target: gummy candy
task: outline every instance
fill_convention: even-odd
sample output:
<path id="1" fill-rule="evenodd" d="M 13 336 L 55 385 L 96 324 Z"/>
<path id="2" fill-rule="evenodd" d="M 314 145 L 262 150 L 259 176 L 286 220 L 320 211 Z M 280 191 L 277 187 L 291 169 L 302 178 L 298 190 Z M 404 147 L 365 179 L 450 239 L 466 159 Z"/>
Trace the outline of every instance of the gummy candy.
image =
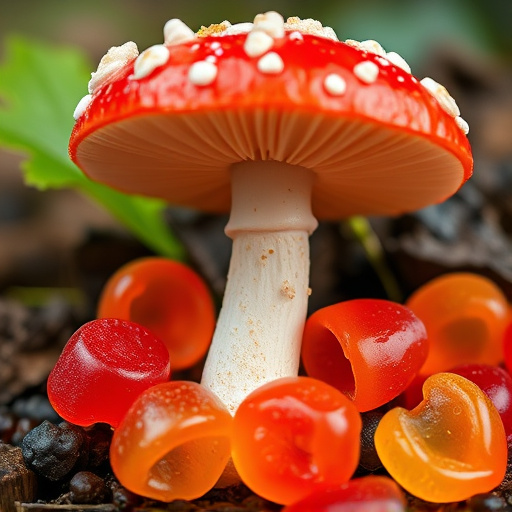
<path id="1" fill-rule="evenodd" d="M 497 285 L 488 279 L 478 275 L 469 273 L 451 273 L 436 278 L 416 290 L 405 304 L 423 321 L 427 330 L 430 348 L 427 359 L 420 373 L 426 375 L 446 371 L 453 366 L 461 364 L 478 363 L 494 365 L 499 364 L 503 359 L 503 336 L 509 317 L 509 309 L 506 298 Z"/>
<path id="2" fill-rule="evenodd" d="M 424 399 L 412 412 L 398 407 L 387 412 L 380 421 L 375 434 L 375 446 L 383 465 L 396 482 L 412 494 L 424 500 L 438 503 L 462 501 L 478 493 L 487 492 L 500 484 L 505 474 L 507 462 L 507 445 L 505 431 L 499 414 L 492 402 L 477 385 L 461 376 L 451 373 L 439 373 L 428 377 L 423 388 Z"/>
<path id="3" fill-rule="evenodd" d="M 62 418 L 76 425 L 86 426 L 101 422 L 116 426 L 139 394 L 149 387 L 169 380 L 170 374 L 169 354 L 164 344 L 144 327 L 132 322 L 116 319 L 107 318 L 94 320 L 83 325 L 71 336 L 49 376 L 47 385 L 48 397 L 53 407 Z"/>
<path id="4" fill-rule="evenodd" d="M 302 500 L 285 507 L 282 512 L 404 512 L 406 508 L 406 500 L 403 492 L 393 480 L 384 476 L 370 476 L 357 478 L 339 486 L 316 491 Z"/>
<path id="5" fill-rule="evenodd" d="M 328 384 L 309 377 L 291 377 L 278 379 L 262 386 L 254 391 L 241 403 L 234 416 L 232 455 L 235 467 L 244 483 L 262 497 L 281 504 L 288 504 L 301 499 L 321 485 L 337 485 L 348 481 L 357 467 L 359 456 L 359 439 L 361 428 L 360 415 L 351 401 L 343 394 Z"/>
<path id="6" fill-rule="evenodd" d="M 149 388 L 139 396 L 114 433 L 110 451 L 110 458 L 112 469 L 122 485 L 131 491 L 142 496 L 166 502 L 176 499 L 194 499 L 200 497 L 212 488 L 222 473 L 230 457 L 230 444 L 232 416 L 216 396 L 204 387 L 194 382 L 182 381 L 172 381 Z"/>
<path id="7" fill-rule="evenodd" d="M 355 299 L 328 306 L 315 312 L 307 319 L 303 336 L 302 359 L 306 371 L 309 376 L 325 381 L 346 394 L 354 403 L 360 412 L 374 409 L 392 400 L 406 388 L 418 372 L 426 359 L 428 348 L 426 332 L 422 322 L 407 308 L 394 302 L 377 299 Z"/>
<path id="8" fill-rule="evenodd" d="M 181 369 L 192 366 L 204 356 L 210 344 L 216 320 L 214 304 L 206 284 L 191 268 L 178 262 L 157 257 L 149 257 L 133 261 L 119 269 L 107 282 L 100 297 L 97 317 L 114 317 L 129 320 L 143 325 L 155 333 L 166 345 L 169 351 L 173 370 Z"/>

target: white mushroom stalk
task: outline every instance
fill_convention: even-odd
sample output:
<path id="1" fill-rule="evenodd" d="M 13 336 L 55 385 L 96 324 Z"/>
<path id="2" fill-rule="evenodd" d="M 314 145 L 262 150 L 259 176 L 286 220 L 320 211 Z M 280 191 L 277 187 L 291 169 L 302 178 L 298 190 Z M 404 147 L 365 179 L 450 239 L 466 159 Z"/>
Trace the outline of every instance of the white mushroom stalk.
<path id="1" fill-rule="evenodd" d="M 247 394 L 265 383 L 281 377 L 297 375 L 299 362 L 301 341 L 310 290 L 308 286 L 309 272 L 309 236 L 318 224 L 311 212 L 311 196 L 314 174 L 307 169 L 279 162 L 261 161 L 232 165 L 232 208 L 226 232 L 234 241 L 228 279 L 218 323 L 203 373 L 202 384 L 212 390 L 233 414 Z"/>

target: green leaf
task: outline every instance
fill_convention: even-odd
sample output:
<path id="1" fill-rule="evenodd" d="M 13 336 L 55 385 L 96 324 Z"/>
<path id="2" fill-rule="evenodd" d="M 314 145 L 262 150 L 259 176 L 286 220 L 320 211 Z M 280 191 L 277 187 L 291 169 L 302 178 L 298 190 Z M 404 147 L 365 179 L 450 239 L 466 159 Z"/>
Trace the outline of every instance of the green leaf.
<path id="1" fill-rule="evenodd" d="M 104 206 L 138 238 L 151 249 L 157 253 L 171 258 L 180 259 L 184 258 L 184 249 L 171 233 L 163 217 L 164 201 L 124 194 L 89 180 L 69 159 L 67 150 L 69 137 L 74 123 L 72 114 L 80 98 L 85 95 L 91 69 L 83 54 L 75 49 L 55 47 L 17 37 L 7 39 L 5 62 L 0 67 L 0 145 L 26 154 L 27 158 L 22 165 L 26 183 L 43 190 L 50 188 L 75 188 Z"/>
<path id="2" fill-rule="evenodd" d="M 389 267 L 386 261 L 384 249 L 377 234 L 373 229 L 371 224 L 366 217 L 358 216 L 353 216 L 342 222 L 341 227 L 346 226 L 351 230 L 353 236 L 361 245 L 369 262 L 378 276 L 383 287 L 389 299 L 395 302 L 403 303 L 403 295 L 392 271 Z"/>

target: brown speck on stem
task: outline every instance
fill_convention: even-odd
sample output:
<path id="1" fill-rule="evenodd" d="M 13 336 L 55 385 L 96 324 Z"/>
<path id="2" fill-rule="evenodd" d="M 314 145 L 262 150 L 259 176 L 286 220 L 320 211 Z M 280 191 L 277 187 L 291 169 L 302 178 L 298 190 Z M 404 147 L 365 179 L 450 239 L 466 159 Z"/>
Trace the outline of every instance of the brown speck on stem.
<path id="1" fill-rule="evenodd" d="M 293 299 L 295 297 L 296 293 L 295 288 L 290 284 L 288 280 L 284 280 L 282 284 L 281 290 L 282 294 L 289 298 L 289 299 Z"/>

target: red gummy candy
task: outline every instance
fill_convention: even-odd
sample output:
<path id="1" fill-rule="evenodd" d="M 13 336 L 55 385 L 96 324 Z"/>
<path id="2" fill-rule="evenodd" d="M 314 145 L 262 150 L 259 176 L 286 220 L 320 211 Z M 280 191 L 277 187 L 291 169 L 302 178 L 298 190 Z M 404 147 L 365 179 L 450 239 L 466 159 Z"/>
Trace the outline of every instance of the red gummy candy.
<path id="1" fill-rule="evenodd" d="M 478 364 L 470 364 L 466 365 L 460 365 L 449 370 L 450 372 L 455 373 L 464 377 L 476 384 L 490 398 L 501 417 L 507 438 L 507 443 L 512 444 L 512 378 L 509 373 L 497 366 Z"/>
<path id="2" fill-rule="evenodd" d="M 310 376 L 327 382 L 348 396 L 354 403 L 360 412 L 374 409 L 388 402 L 400 394 L 406 388 L 416 375 L 426 359 L 428 350 L 427 336 L 423 324 L 408 308 L 390 301 L 375 299 L 354 299 L 329 306 L 315 312 L 307 319 L 303 336 L 302 359 L 306 372 Z"/>
<path id="3" fill-rule="evenodd" d="M 173 370 L 181 369 L 192 366 L 204 356 L 210 345 L 216 320 L 214 304 L 210 293 L 205 283 L 192 269 L 181 263 L 163 258 L 150 257 L 134 261 L 122 267 L 109 279 L 102 292 L 99 303 L 97 316 L 120 318 L 138 323 L 153 331 L 166 345 L 169 351 Z"/>
<path id="4" fill-rule="evenodd" d="M 164 344 L 145 328 L 135 323 L 117 319 L 99 319 L 86 323 L 71 336 L 49 377 L 47 387 L 49 400 L 58 414 L 67 421 L 77 425 L 86 426 L 100 422 L 116 427 L 139 394 L 151 386 L 169 380 L 170 372 L 169 354 Z"/>
<path id="5" fill-rule="evenodd" d="M 504 359 L 505 367 L 507 368 L 508 372 L 512 374 L 512 322 L 509 321 L 505 329 L 503 337 L 503 343 Z M 512 318 L 512 308 L 509 314 L 509 318 Z"/>
<path id="6" fill-rule="evenodd" d="M 281 512 L 406 512 L 406 501 L 404 493 L 392 479 L 384 476 L 375 476 L 374 475 L 354 479 L 338 487 L 323 489 L 314 492 L 302 500 L 285 507 Z"/>

